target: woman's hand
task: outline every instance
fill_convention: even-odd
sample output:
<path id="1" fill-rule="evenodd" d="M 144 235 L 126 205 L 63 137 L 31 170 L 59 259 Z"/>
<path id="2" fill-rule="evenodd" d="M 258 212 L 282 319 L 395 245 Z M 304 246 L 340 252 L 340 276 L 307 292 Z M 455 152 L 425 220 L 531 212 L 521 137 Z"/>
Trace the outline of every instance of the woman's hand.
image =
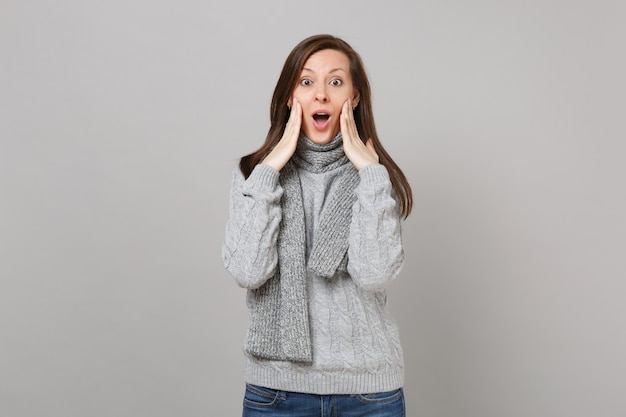
<path id="1" fill-rule="evenodd" d="M 353 110 L 351 104 L 351 100 L 347 100 L 343 106 L 340 121 L 340 126 L 342 134 L 344 152 L 348 158 L 353 164 L 358 171 L 369 165 L 379 163 L 379 158 L 374 148 L 373 143 L 370 137 L 365 144 L 360 138 L 354 119 Z"/>
<path id="2" fill-rule="evenodd" d="M 291 112 L 282 137 L 269 154 L 265 157 L 261 163 L 268 165 L 279 171 L 284 167 L 295 152 L 300 132 L 302 119 L 302 108 L 299 102 L 293 97 Z"/>

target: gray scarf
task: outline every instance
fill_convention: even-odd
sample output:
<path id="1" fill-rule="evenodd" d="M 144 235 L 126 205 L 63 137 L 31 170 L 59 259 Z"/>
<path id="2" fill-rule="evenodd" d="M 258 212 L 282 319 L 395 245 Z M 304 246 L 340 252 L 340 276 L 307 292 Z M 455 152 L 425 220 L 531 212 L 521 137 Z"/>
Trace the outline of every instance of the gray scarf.
<path id="1" fill-rule="evenodd" d="M 257 290 L 252 290 L 251 295 L 256 299 L 255 308 L 251 315 L 245 350 L 256 357 L 273 360 L 312 363 L 312 355 L 306 283 L 307 270 L 321 277 L 331 278 L 337 270 L 346 271 L 349 230 L 352 212 L 352 206 L 356 199 L 354 191 L 359 181 L 358 172 L 343 153 L 343 143 L 340 132 L 332 141 L 324 145 L 315 144 L 304 136 L 300 136 L 296 152 L 280 173 L 279 181 L 283 189 L 281 204 L 282 218 L 278 238 L 278 266 L 276 274 Z M 336 190 L 329 195 L 321 214 L 310 255 L 306 260 L 306 237 L 302 190 L 296 165 L 303 169 L 317 173 L 327 172 L 349 163 L 340 178 Z"/>

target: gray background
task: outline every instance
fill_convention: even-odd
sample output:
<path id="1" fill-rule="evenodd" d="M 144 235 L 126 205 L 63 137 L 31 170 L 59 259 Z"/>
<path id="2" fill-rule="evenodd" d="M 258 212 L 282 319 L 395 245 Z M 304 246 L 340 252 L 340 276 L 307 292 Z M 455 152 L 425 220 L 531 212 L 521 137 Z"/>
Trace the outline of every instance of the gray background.
<path id="1" fill-rule="evenodd" d="M 407 262 L 400 279 L 392 286 L 388 300 L 401 328 L 407 368 L 406 389 L 409 416 L 452 417 L 626 416 L 626 342 L 625 191 L 625 3 L 621 1 L 452 1 L 222 2 L 191 0 L 27 1 L 3 0 L 0 11 L 0 415 L 8 417 L 239 416 L 243 391 L 241 346 L 247 321 L 244 294 L 221 267 L 220 248 L 226 218 L 231 170 L 240 156 L 257 148 L 266 134 L 271 93 L 286 55 L 304 36 L 327 32 L 344 37 L 363 55 L 373 86 L 376 121 L 384 144 L 405 170 L 415 192 L 415 210 L 404 227 Z"/>

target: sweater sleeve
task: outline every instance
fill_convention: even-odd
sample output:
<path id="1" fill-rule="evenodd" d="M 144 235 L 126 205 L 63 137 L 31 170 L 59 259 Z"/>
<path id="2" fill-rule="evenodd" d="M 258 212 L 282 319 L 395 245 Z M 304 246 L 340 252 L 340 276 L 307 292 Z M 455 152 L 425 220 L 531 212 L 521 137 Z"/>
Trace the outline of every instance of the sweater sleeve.
<path id="1" fill-rule="evenodd" d="M 402 243 L 400 211 L 399 206 L 393 196 L 393 188 L 386 168 L 382 165 L 377 164 L 368 166 L 359 171 L 360 182 L 356 190 L 357 200 L 354 205 L 350 230 L 348 271 L 357 285 L 366 290 L 373 291 L 383 290 L 400 272 L 404 258 Z"/>
<path id="2" fill-rule="evenodd" d="M 282 215 L 280 201 L 283 191 L 278 182 L 279 172 L 266 165 L 258 164 L 246 180 L 238 168 L 234 170 L 232 180 L 229 210 L 229 219 L 226 226 L 225 238 L 222 245 L 222 257 L 225 268 L 230 272 L 239 286 L 251 289 L 260 287 L 265 281 L 274 275 L 277 265 L 277 251 L 276 244 Z"/>

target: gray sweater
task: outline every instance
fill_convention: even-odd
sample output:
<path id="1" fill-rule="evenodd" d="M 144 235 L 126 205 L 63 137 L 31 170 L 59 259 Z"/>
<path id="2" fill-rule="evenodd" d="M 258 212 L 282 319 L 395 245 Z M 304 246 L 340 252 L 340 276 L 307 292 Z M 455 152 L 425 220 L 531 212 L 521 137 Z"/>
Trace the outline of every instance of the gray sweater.
<path id="1" fill-rule="evenodd" d="M 352 394 L 388 391 L 402 387 L 404 375 L 403 358 L 397 326 L 386 308 L 386 288 L 401 270 L 403 258 L 400 215 L 387 171 L 383 165 L 371 165 L 359 171 L 360 182 L 356 190 L 357 199 L 353 207 L 348 250 L 348 274 L 338 272 L 332 279 L 319 277 L 309 271 L 306 282 L 309 310 L 313 359 L 312 364 L 265 360 L 245 353 L 245 379 L 248 383 L 280 390 L 318 394 Z M 278 261 L 276 241 L 281 220 L 281 202 L 282 190 L 279 183 L 279 172 L 266 165 L 259 164 L 245 181 L 239 169 L 234 169 L 231 192 L 230 212 L 222 253 L 224 264 L 239 286 L 248 289 L 247 303 L 253 313 L 254 291 L 275 275 Z M 310 250 L 318 220 L 329 192 L 349 162 L 331 171 L 322 173 L 314 173 L 298 167 L 302 187 L 305 216 L 307 254 Z"/>

